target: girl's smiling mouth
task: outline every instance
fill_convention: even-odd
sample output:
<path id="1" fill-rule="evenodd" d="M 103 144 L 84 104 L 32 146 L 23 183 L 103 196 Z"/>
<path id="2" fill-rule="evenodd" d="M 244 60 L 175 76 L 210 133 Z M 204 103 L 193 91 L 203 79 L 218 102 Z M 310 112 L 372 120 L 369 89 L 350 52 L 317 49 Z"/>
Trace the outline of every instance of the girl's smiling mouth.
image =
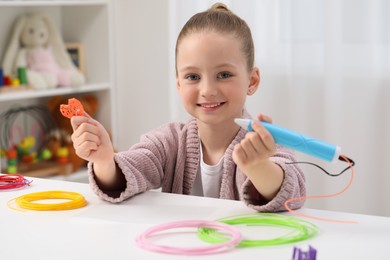
<path id="1" fill-rule="evenodd" d="M 225 104 L 227 102 L 211 102 L 207 103 L 200 103 L 196 105 L 206 110 L 210 111 L 215 110 L 219 108 Z"/>

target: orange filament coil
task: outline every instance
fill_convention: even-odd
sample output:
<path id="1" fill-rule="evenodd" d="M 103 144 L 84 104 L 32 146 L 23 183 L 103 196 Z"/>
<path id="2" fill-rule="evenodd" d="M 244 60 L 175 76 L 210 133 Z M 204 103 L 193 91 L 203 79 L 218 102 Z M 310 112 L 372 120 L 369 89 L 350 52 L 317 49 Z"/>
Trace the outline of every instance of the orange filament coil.
<path id="1" fill-rule="evenodd" d="M 75 192 L 59 191 L 47 191 L 43 192 L 39 192 L 23 195 L 14 199 L 14 200 L 19 207 L 24 209 L 40 211 L 49 211 L 64 210 L 68 210 L 80 208 L 86 206 L 87 202 L 84 197 L 80 194 Z M 34 201 L 45 200 L 50 200 L 55 199 L 67 200 L 69 201 L 58 203 L 39 203 Z"/>

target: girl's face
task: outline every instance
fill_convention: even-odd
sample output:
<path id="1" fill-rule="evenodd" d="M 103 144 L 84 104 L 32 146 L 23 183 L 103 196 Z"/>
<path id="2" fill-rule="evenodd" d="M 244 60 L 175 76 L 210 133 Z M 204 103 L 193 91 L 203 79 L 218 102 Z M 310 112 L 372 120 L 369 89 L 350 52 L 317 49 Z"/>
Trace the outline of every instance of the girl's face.
<path id="1" fill-rule="evenodd" d="M 234 118 L 242 116 L 246 95 L 250 95 L 254 93 L 258 86 L 260 78 L 258 69 L 256 68 L 249 72 L 242 52 L 240 42 L 231 35 L 223 35 L 219 33 L 211 32 L 194 33 L 182 39 L 178 47 L 177 58 L 177 71 L 176 84 L 186 110 L 189 114 L 198 119 L 200 124 L 215 125 L 226 123 L 232 123 Z"/>

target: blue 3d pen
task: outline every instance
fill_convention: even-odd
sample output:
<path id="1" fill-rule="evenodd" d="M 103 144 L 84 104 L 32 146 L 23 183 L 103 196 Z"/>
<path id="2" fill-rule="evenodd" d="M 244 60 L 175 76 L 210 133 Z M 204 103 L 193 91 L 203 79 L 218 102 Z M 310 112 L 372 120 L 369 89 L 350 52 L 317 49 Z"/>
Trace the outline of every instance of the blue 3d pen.
<path id="1" fill-rule="evenodd" d="M 327 161 L 332 162 L 338 159 L 341 151 L 340 147 L 304 135 L 266 122 L 260 122 L 270 133 L 273 137 L 276 143 L 278 144 L 292 149 Z M 234 120 L 236 124 L 249 131 L 254 131 L 252 127 L 252 119 L 245 119 L 237 118 Z"/>

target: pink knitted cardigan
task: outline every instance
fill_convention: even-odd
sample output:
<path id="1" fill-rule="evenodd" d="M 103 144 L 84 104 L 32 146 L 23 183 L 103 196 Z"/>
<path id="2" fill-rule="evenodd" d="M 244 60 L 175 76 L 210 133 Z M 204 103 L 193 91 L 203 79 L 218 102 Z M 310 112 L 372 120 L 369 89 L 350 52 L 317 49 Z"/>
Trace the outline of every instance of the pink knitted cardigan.
<path id="1" fill-rule="evenodd" d="M 196 120 L 192 119 L 186 123 L 170 123 L 162 126 L 142 136 L 140 142 L 136 144 L 126 151 L 116 153 L 114 157 L 116 164 L 123 173 L 127 181 L 126 189 L 122 191 L 110 192 L 100 189 L 94 178 L 93 163 L 88 163 L 90 185 L 95 193 L 104 200 L 115 203 L 128 199 L 137 194 L 151 189 L 160 188 L 165 192 L 180 194 L 190 194 L 200 163 L 200 142 Z M 233 147 L 243 139 L 247 131 L 241 128 L 227 149 L 224 157 L 222 178 L 220 192 L 220 199 L 242 200 L 250 207 L 258 211 L 273 212 L 285 210 L 284 203 L 287 199 L 294 197 L 300 197 L 305 195 L 305 179 L 303 174 L 296 164 L 285 164 L 295 160 L 291 150 L 278 146 L 276 154 L 270 158 L 284 170 L 284 180 L 279 192 L 271 201 L 266 201 L 257 191 L 249 179 L 238 168 L 232 159 Z M 289 206 L 295 209 L 301 207 L 305 201 L 297 201 Z"/>

